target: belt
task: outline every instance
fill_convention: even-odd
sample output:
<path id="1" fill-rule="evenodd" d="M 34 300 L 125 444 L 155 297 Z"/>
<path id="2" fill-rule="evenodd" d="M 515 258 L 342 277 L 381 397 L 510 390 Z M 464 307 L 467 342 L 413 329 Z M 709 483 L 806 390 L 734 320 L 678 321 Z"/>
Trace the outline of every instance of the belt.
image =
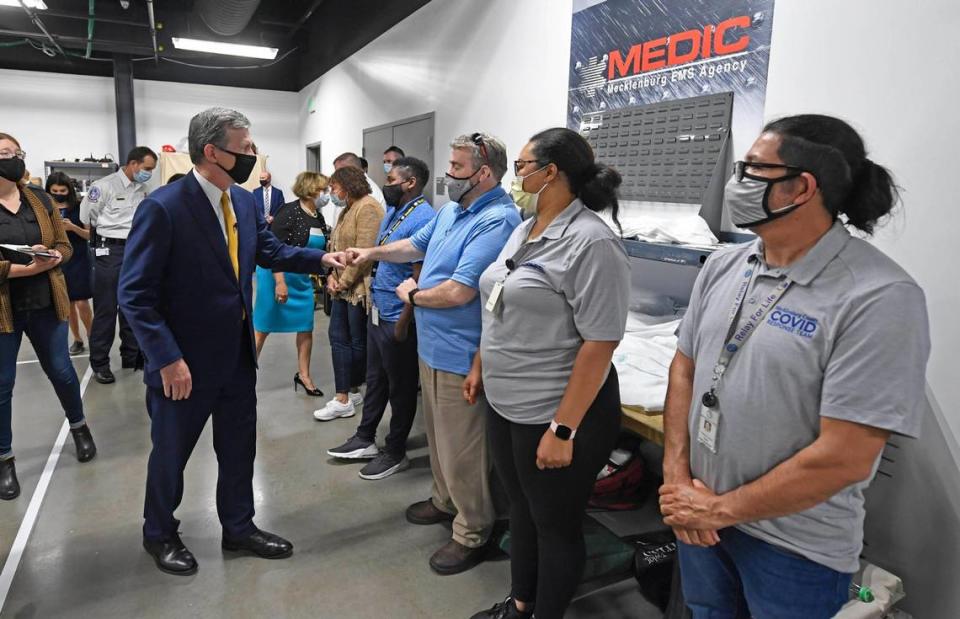
<path id="1" fill-rule="evenodd" d="M 98 237 L 100 246 L 124 246 L 126 242 L 126 239 L 122 239 L 105 237 Z"/>

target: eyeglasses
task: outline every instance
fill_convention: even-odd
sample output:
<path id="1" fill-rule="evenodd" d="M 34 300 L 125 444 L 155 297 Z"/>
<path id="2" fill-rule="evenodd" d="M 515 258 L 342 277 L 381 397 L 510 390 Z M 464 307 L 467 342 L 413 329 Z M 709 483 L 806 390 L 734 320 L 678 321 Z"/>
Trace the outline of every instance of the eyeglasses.
<path id="1" fill-rule="evenodd" d="M 485 164 L 489 165 L 489 160 L 485 143 L 483 137 L 481 133 L 478 132 L 471 135 L 470 138 L 473 143 L 478 146 Z"/>
<path id="2" fill-rule="evenodd" d="M 25 159 L 26 155 L 26 152 L 18 149 L 14 151 L 10 150 L 4 150 L 0 151 L 0 159 L 11 159 L 15 157 L 21 159 Z"/>
<path id="3" fill-rule="evenodd" d="M 525 160 L 519 159 L 514 162 L 514 170 L 516 175 L 518 176 L 520 175 L 520 171 L 526 164 L 533 163 L 541 163 L 537 160 Z"/>
<path id="4" fill-rule="evenodd" d="M 756 180 L 783 180 L 798 176 L 802 173 L 808 171 L 800 167 L 787 164 L 758 162 L 754 161 L 741 161 L 735 161 L 734 168 L 734 176 L 738 182 L 742 182 L 744 177 Z M 788 174 L 782 177 L 771 179 L 764 177 L 758 177 L 746 171 L 750 168 L 757 169 L 783 169 L 788 170 Z"/>

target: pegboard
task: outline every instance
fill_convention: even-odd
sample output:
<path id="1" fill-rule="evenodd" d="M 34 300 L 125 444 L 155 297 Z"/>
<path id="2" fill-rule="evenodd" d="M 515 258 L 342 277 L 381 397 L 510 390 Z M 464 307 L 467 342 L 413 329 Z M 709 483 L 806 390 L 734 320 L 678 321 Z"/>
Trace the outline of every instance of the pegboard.
<path id="1" fill-rule="evenodd" d="M 732 113 L 733 93 L 729 92 L 584 114 L 581 132 L 593 148 L 598 161 L 614 167 L 624 178 L 619 192 L 622 200 L 702 204 L 707 207 L 707 190 L 716 175 L 725 176 L 729 170 L 727 155 Z"/>

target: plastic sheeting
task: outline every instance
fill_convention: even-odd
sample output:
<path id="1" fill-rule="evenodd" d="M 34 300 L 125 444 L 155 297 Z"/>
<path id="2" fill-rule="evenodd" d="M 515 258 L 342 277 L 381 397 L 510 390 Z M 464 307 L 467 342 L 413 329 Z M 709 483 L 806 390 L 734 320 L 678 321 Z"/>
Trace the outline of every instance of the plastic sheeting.
<path id="1" fill-rule="evenodd" d="M 613 362 L 618 371 L 622 405 L 640 406 L 650 411 L 662 411 L 666 396 L 669 368 L 677 347 L 677 338 L 675 334 L 681 320 L 675 316 L 651 316 L 630 312 L 628 318 L 625 337 L 614 353 Z"/>

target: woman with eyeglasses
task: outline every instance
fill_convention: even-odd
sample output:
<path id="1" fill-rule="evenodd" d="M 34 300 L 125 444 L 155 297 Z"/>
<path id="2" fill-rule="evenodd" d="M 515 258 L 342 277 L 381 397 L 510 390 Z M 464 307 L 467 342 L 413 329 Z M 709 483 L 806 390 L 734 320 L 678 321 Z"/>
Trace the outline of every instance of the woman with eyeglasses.
<path id="1" fill-rule="evenodd" d="M 16 138 L 0 132 L 0 244 L 11 244 L 23 248 L 19 251 L 5 248 L 0 249 L 0 499 L 11 500 L 20 494 L 12 447 L 12 395 L 17 369 L 17 357 L 23 334 L 29 338 L 43 370 L 52 384 L 67 417 L 76 446 L 78 460 L 85 463 L 95 456 L 96 448 L 84 417 L 79 381 L 67 348 L 67 319 L 71 310 L 65 279 L 60 265 L 72 256 L 73 251 L 66 234 L 59 211 L 46 193 L 22 184 L 25 154 Z"/>
<path id="2" fill-rule="evenodd" d="M 695 618 L 746 616 L 789 618 L 832 618 L 848 600 L 852 574 L 859 569 L 865 516 L 864 496 L 891 433 L 918 437 L 925 408 L 925 369 L 931 347 L 924 292 L 901 267 L 871 244 L 847 231 L 851 227 L 868 236 L 898 203 L 897 189 L 888 171 L 868 158 L 862 137 L 845 121 L 824 115 L 798 115 L 770 122 L 755 141 L 725 187 L 724 206 L 734 224 L 757 233 L 757 241 L 716 251 L 702 268 L 679 333 L 678 351 L 671 367 L 665 410 L 664 486 L 660 490 L 660 510 L 676 533 L 683 592 Z"/>
<path id="3" fill-rule="evenodd" d="M 67 283 L 68 294 L 71 302 L 69 324 L 74 340 L 69 350 L 71 354 L 79 354 L 84 352 L 85 348 L 80 329 L 81 321 L 86 330 L 88 338 L 92 328 L 93 313 L 90 304 L 93 292 L 93 265 L 89 250 L 90 231 L 80 221 L 80 201 L 77 196 L 72 179 L 63 172 L 54 172 L 47 177 L 45 188 L 60 208 L 62 222 L 73 251 L 72 258 L 61 266 Z"/>
<path id="4" fill-rule="evenodd" d="M 473 619 L 527 618 L 554 619 L 562 617 L 581 579 L 586 557 L 582 521 L 594 482 L 614 446 L 620 430 L 621 413 L 618 380 L 611 358 L 625 331 L 630 287 L 628 257 L 619 238 L 595 212 L 609 210 L 617 222 L 619 173 L 596 162 L 587 140 L 569 129 L 557 128 L 537 133 L 519 153 L 511 193 L 516 204 L 533 216 L 516 228 L 500 255 L 480 276 L 483 327 L 480 348 L 464 386 L 464 397 L 472 403 L 483 389 L 489 402 L 488 428 L 493 464 L 510 498 L 511 558 L 512 589 L 505 601 L 474 615 Z"/>

